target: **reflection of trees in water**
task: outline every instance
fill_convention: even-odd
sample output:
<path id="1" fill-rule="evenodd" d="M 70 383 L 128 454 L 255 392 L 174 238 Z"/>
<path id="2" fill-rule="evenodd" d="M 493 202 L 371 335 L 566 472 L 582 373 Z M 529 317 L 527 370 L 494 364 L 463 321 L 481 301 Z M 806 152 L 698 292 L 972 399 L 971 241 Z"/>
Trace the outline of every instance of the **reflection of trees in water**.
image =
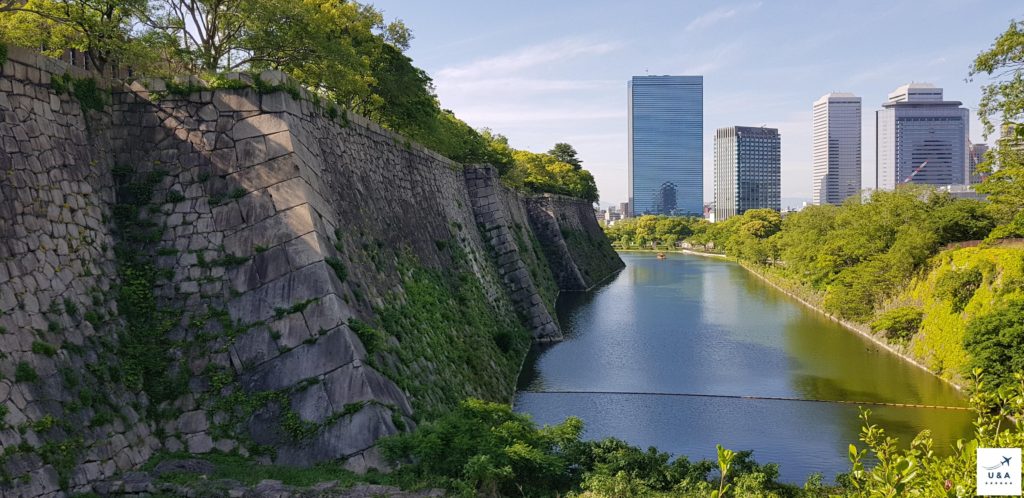
<path id="1" fill-rule="evenodd" d="M 614 278 L 608 279 L 598 284 L 592 289 L 586 292 L 566 291 L 561 291 L 557 298 L 555 314 L 557 318 L 565 340 L 569 340 L 582 332 L 576 323 L 597 298 L 600 293 L 622 276 L 620 275 Z M 545 389 L 544 380 L 538 366 L 539 360 L 548 350 L 558 345 L 558 342 L 552 343 L 536 343 L 532 346 L 525 359 L 520 372 L 517 384 L 517 390 L 529 389 L 534 390 L 541 390 Z M 631 272 L 635 266 L 629 265 L 621 272 Z"/>
<path id="2" fill-rule="evenodd" d="M 788 311 L 777 314 L 783 322 L 785 348 L 791 365 L 790 372 L 800 372 L 792 377 L 794 390 L 807 398 L 834 399 L 864 399 L 888 402 L 964 406 L 965 400 L 955 389 L 933 375 L 912 365 L 878 345 L 805 306 L 737 266 L 747 277 L 738 280 L 747 292 L 768 303 L 769 307 L 788 306 Z M 856 398 L 848 397 L 843 393 L 873 393 L 868 396 Z"/>

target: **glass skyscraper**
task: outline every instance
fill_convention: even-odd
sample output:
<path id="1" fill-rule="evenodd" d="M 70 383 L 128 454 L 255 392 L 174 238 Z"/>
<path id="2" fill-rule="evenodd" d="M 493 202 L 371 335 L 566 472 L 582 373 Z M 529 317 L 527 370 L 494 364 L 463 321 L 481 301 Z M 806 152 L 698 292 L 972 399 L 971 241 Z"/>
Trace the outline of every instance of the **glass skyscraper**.
<path id="1" fill-rule="evenodd" d="M 969 180 L 969 154 L 967 147 L 969 132 L 969 110 L 960 106 L 961 102 L 943 100 L 943 90 L 926 83 L 912 83 L 898 88 L 892 92 L 881 110 L 876 111 L 876 151 L 877 157 L 876 182 L 879 189 L 893 189 L 899 185 L 907 183 L 919 183 L 935 185 L 966 184 Z"/>
<path id="2" fill-rule="evenodd" d="M 778 130 L 771 128 L 735 126 L 717 129 L 715 140 L 715 221 L 720 222 L 751 209 L 768 208 L 779 211 L 781 206 L 781 142 Z"/>
<path id="3" fill-rule="evenodd" d="M 630 214 L 636 216 L 647 214 L 672 214 L 702 216 L 703 205 L 703 76 L 634 76 L 628 84 L 629 128 L 628 186 Z"/>

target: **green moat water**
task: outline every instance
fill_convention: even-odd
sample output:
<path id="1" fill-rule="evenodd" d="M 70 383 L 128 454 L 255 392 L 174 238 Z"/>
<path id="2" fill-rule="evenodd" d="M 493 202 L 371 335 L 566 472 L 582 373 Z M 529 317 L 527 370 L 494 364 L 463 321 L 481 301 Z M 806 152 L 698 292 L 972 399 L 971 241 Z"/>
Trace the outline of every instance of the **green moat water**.
<path id="1" fill-rule="evenodd" d="M 900 403 L 965 407 L 965 397 L 946 383 L 786 296 L 733 262 L 672 253 L 663 261 L 648 253 L 622 253 L 626 268 L 613 280 L 591 293 L 563 293 L 557 306 L 566 341 L 533 350 L 521 375 L 516 410 L 529 413 L 540 423 L 555 423 L 572 414 L 585 420 L 587 438 L 618 437 L 638 446 L 656 446 L 661 450 L 695 459 L 713 458 L 717 442 L 736 450 L 752 449 L 758 462 L 779 462 L 783 480 L 800 483 L 812 472 L 822 472 L 828 479 L 848 470 L 847 445 L 859 442 L 858 405 L 802 401 L 693 396 L 666 396 L 627 393 L 674 393 Z M 955 440 L 971 435 L 972 412 L 948 409 L 871 406 L 874 421 L 906 444 L 922 429 L 931 429 L 938 451 L 946 451 Z"/>

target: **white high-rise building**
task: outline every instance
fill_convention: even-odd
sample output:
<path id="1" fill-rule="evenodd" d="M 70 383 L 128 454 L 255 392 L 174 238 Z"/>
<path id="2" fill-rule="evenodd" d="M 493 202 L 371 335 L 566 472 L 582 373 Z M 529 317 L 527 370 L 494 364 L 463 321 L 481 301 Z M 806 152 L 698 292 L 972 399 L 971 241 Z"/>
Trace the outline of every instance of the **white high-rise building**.
<path id="1" fill-rule="evenodd" d="M 969 133 L 969 111 L 957 101 L 943 101 L 943 90 L 926 83 L 912 83 L 898 88 L 892 92 L 881 110 L 876 111 L 876 181 L 878 189 L 892 189 L 903 183 L 919 183 L 935 185 L 965 184 L 969 179 L 969 166 L 967 145 Z"/>
<path id="2" fill-rule="evenodd" d="M 857 193 L 861 188 L 862 143 L 861 126 L 861 98 L 851 93 L 828 93 L 814 102 L 812 122 L 813 134 L 813 181 L 812 204 L 838 204 Z"/>

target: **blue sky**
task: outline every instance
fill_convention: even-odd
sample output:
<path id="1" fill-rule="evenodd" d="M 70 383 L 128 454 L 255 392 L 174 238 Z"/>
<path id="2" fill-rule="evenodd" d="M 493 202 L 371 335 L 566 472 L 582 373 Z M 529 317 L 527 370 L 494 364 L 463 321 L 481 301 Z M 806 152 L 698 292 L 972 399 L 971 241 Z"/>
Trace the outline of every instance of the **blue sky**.
<path id="1" fill-rule="evenodd" d="M 603 206 L 626 199 L 627 130 L 626 81 L 635 74 L 699 74 L 704 76 L 704 201 L 712 200 L 712 137 L 716 128 L 735 125 L 779 127 L 782 138 L 782 204 L 797 205 L 811 196 L 811 103 L 829 91 L 851 91 L 863 98 L 863 163 L 865 188 L 874 186 L 874 112 L 894 88 L 908 82 L 929 82 L 944 88 L 946 100 L 959 100 L 972 110 L 971 139 L 982 142 L 982 129 L 974 114 L 985 78 L 966 81 L 970 61 L 1008 27 L 1011 18 L 1024 18 L 1024 2 L 1014 0 L 848 1 L 757 1 L 725 2 L 671 1 L 521 1 L 516 2 L 379 0 L 371 2 L 389 19 L 402 18 L 415 34 L 408 55 L 434 78 L 440 102 L 474 127 L 488 127 L 507 136 L 514 147 L 544 152 L 557 142 L 571 142 L 597 180 Z"/>

